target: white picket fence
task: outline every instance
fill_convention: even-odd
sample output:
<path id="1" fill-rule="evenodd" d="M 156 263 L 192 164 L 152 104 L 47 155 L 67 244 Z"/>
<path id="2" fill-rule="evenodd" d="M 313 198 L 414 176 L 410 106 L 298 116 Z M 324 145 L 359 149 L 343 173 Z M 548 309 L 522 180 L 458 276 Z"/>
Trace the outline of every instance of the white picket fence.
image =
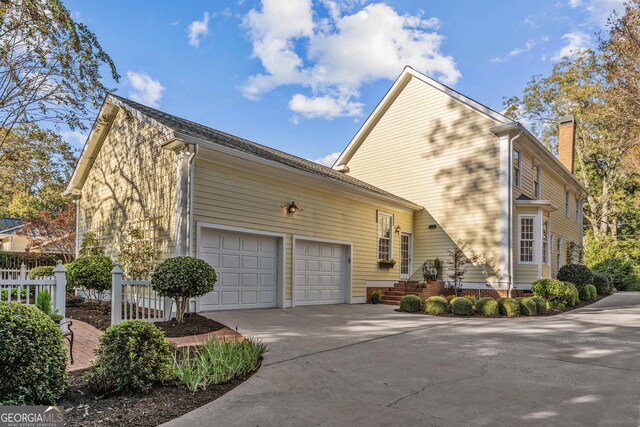
<path id="1" fill-rule="evenodd" d="M 20 270 L 11 269 L 7 270 L 0 270 L 0 301 L 7 302 L 15 302 L 33 305 L 36 303 L 37 295 L 44 290 L 48 291 L 52 298 L 52 305 L 64 319 L 65 315 L 66 297 L 66 269 L 59 260 L 54 270 L 54 276 L 48 277 L 42 277 L 31 279 L 28 278 L 28 271 L 23 263 Z"/>
<path id="2" fill-rule="evenodd" d="M 116 263 L 112 271 L 111 308 L 111 324 L 114 325 L 121 322 L 134 319 L 155 322 L 160 322 L 170 320 L 172 316 L 172 300 L 159 295 L 152 289 L 150 280 L 131 280 L 123 277 L 123 272 L 120 266 Z"/>

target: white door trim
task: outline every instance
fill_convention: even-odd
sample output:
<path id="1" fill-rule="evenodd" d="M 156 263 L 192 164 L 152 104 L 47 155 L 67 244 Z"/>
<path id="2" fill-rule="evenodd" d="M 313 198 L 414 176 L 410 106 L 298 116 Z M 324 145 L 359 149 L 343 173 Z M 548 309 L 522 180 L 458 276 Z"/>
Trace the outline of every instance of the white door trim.
<path id="1" fill-rule="evenodd" d="M 296 281 L 294 271 L 295 273 L 296 251 L 296 245 L 298 240 L 318 242 L 321 243 L 329 243 L 347 246 L 347 265 L 345 281 L 345 287 L 344 291 L 346 304 L 353 304 L 352 291 L 352 263 L 353 246 L 352 242 L 337 240 L 314 237 L 299 235 L 292 235 L 292 250 L 291 273 L 292 278 L 291 297 L 291 306 L 295 307 L 295 295 Z"/>
<path id="2" fill-rule="evenodd" d="M 407 232 L 401 232 L 399 241 L 400 253 L 400 272 L 402 269 L 402 239 L 403 235 L 409 236 L 408 258 L 409 256 L 408 274 L 404 275 L 400 274 L 400 279 L 406 279 L 410 278 L 413 273 L 413 233 Z"/>
<path id="3" fill-rule="evenodd" d="M 249 234 L 276 237 L 278 242 L 278 246 L 277 255 L 279 259 L 277 277 L 277 289 L 276 306 L 279 308 L 285 308 L 285 280 L 286 276 L 285 249 L 285 240 L 286 234 L 282 233 L 251 229 L 246 228 L 201 222 L 197 222 L 196 258 L 201 258 L 200 250 L 201 238 L 201 232 L 202 228 L 206 228 L 224 231 L 228 231 Z M 196 298 L 196 312 L 200 312 L 200 298 Z"/>

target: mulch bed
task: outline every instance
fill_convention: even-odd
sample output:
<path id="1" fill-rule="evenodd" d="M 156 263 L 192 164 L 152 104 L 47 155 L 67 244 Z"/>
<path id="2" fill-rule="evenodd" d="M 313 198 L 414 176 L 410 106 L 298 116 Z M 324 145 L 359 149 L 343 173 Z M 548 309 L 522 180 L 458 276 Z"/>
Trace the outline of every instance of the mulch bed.
<path id="1" fill-rule="evenodd" d="M 71 319 L 79 320 L 89 324 L 103 331 L 111 325 L 111 309 L 110 302 L 85 301 L 81 299 L 71 299 L 67 301 L 66 312 L 66 316 Z M 155 322 L 153 323 L 165 332 L 166 337 L 181 337 L 190 336 L 213 332 L 224 328 L 225 326 L 213 320 L 197 314 L 185 314 L 185 320 L 182 324 L 178 324 L 175 319 L 167 322 Z"/>
<path id="2" fill-rule="evenodd" d="M 192 393 L 184 386 L 176 383 L 155 387 L 148 394 L 129 396 L 116 396 L 101 398 L 95 397 L 88 387 L 83 377 L 85 371 L 75 371 L 70 373 L 70 387 L 65 394 L 59 404 L 65 407 L 65 417 L 66 425 L 73 426 L 155 426 L 171 420 L 215 400 L 248 379 L 252 374 L 240 378 L 236 378 L 224 384 L 210 386 L 204 391 Z"/>

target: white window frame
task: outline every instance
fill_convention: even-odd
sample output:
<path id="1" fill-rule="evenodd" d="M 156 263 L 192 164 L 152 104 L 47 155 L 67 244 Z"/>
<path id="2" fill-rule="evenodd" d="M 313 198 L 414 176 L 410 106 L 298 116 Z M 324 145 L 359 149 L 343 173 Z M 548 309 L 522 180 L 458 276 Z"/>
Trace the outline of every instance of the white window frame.
<path id="1" fill-rule="evenodd" d="M 377 216 L 376 226 L 377 230 L 377 251 L 378 261 L 385 259 L 389 260 L 393 259 L 393 234 L 394 218 L 393 214 L 378 211 Z M 381 238 L 387 238 L 385 237 L 381 237 L 380 222 L 383 217 L 389 217 L 389 226 L 388 249 L 388 257 L 380 257 L 381 254 L 380 249 L 380 242 Z"/>
<path id="2" fill-rule="evenodd" d="M 518 263 L 521 264 L 533 265 L 537 264 L 536 257 L 536 221 L 537 215 L 533 214 L 519 214 L 518 217 Z M 532 222 L 532 239 L 526 239 L 531 241 L 531 246 L 532 250 L 531 261 L 523 261 L 522 258 L 523 253 L 522 250 L 522 219 L 530 219 Z"/>
<path id="3" fill-rule="evenodd" d="M 569 218 L 571 213 L 571 205 L 570 201 L 571 199 L 571 194 L 570 190 L 566 189 L 565 192 L 565 214 L 567 218 Z"/>
<path id="4" fill-rule="evenodd" d="M 545 265 L 550 265 L 550 258 L 551 258 L 549 250 L 550 248 L 550 242 L 549 238 L 550 234 L 550 223 L 548 219 L 543 219 L 542 232 L 542 263 Z"/>
<path id="5" fill-rule="evenodd" d="M 541 189 L 541 182 L 540 184 L 541 176 L 541 169 L 539 165 L 535 164 L 534 163 L 533 189 L 533 193 L 534 199 L 540 199 Z"/>
<path id="6" fill-rule="evenodd" d="M 521 151 L 517 149 L 513 149 L 512 154 L 512 169 L 515 169 L 515 173 L 513 179 L 515 184 L 517 188 L 521 188 L 522 180 L 522 156 Z M 514 157 L 517 152 L 517 164 L 514 164 Z"/>

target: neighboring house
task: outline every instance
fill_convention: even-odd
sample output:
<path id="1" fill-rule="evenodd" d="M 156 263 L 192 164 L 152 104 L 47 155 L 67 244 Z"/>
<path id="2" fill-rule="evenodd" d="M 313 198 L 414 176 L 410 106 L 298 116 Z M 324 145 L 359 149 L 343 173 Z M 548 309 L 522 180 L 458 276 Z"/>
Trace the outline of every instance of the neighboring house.
<path id="1" fill-rule="evenodd" d="M 0 251 L 9 252 L 24 252 L 29 245 L 29 239 L 25 236 L 18 234 L 24 229 L 24 222 L 22 219 L 12 218 L 0 219 Z"/>
<path id="2" fill-rule="evenodd" d="M 565 187 L 578 202 L 584 190 L 571 173 L 520 125 L 407 67 L 333 167 L 329 168 L 109 94 L 85 146 L 67 190 L 77 201 L 79 238 L 88 231 L 96 232 L 108 254 L 116 259 L 130 229 L 144 229 L 145 238 L 156 243 L 159 259 L 190 254 L 208 261 L 216 270 L 219 278 L 214 292 L 196 300 L 197 310 L 268 307 L 331 303 L 364 303 L 367 287 L 386 286 L 411 278 L 425 260 L 447 259 L 447 253 L 460 238 L 469 244 L 469 255 L 479 255 L 481 260 L 469 269 L 463 287 L 503 294 L 512 286 L 525 289 L 537 278 L 553 275 L 557 253 L 562 264 L 570 243 L 581 244 L 581 218 L 566 218 L 563 208 Z M 394 268 L 381 268 L 379 260 L 396 259 Z M 537 165 L 540 174 L 536 191 L 532 172 Z"/>

